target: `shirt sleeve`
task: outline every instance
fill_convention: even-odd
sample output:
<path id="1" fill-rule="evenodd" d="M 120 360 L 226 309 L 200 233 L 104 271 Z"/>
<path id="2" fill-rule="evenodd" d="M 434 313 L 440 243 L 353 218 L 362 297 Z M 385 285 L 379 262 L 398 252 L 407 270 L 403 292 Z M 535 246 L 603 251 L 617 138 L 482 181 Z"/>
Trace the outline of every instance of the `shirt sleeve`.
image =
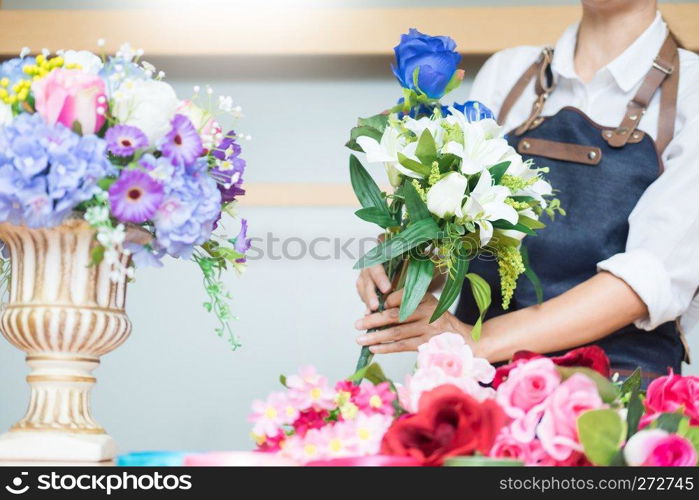
<path id="1" fill-rule="evenodd" d="M 648 308 L 648 317 L 636 321 L 636 326 L 645 330 L 651 330 L 663 323 L 677 319 L 688 309 L 699 287 L 699 59 L 694 59 L 689 67 L 682 66 L 678 103 L 677 133 L 663 154 L 665 171 L 645 192 L 629 217 L 629 233 L 625 252 L 598 263 L 598 269 L 609 272 L 625 281 L 639 296 Z"/>

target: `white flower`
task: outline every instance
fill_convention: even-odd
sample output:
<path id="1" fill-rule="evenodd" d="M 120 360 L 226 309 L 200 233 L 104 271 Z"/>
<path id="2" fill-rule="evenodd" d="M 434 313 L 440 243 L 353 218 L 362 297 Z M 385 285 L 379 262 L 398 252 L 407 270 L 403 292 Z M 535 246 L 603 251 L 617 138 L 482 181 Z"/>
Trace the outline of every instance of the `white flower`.
<path id="1" fill-rule="evenodd" d="M 453 216 L 462 217 L 462 204 L 468 181 L 466 177 L 457 172 L 451 172 L 444 177 L 432 186 L 427 193 L 427 199 L 426 203 L 430 212 L 442 218 Z"/>
<path id="2" fill-rule="evenodd" d="M 486 245 L 491 239 L 493 232 L 492 222 L 499 220 L 504 220 L 512 224 L 516 224 L 519 216 L 516 210 L 504 201 L 510 194 L 510 190 L 506 187 L 493 185 L 492 178 L 488 170 L 483 170 L 476 186 L 467 199 L 462 209 L 464 218 L 474 222 L 480 227 L 480 241 L 482 246 Z"/>
<path id="3" fill-rule="evenodd" d="M 399 186 L 401 181 L 401 174 L 408 177 L 422 179 L 421 175 L 405 167 L 399 163 L 398 156 L 398 152 L 411 159 L 418 161 L 415 155 L 415 150 L 417 146 L 417 142 L 413 142 L 407 143 L 405 139 L 396 128 L 389 125 L 385 130 L 379 143 L 373 138 L 366 136 L 361 136 L 357 138 L 357 142 L 362 149 L 366 154 L 367 163 L 383 163 L 387 171 L 390 183 L 395 187 Z"/>
<path id="4" fill-rule="evenodd" d="M 462 159 L 461 171 L 465 174 L 470 175 L 480 172 L 500 162 L 511 148 L 507 142 L 502 136 L 502 130 L 493 119 L 486 119 L 469 123 L 463 114 L 454 109 L 451 115 L 445 119 L 448 123 L 459 126 L 463 130 L 464 138 L 463 144 L 452 140 L 443 147 L 444 151 L 456 155 Z"/>
<path id="5" fill-rule="evenodd" d="M 117 57 L 125 60 L 126 61 L 130 61 L 136 56 L 136 52 L 129 43 L 123 43 L 120 47 L 116 54 Z"/>
<path id="6" fill-rule="evenodd" d="M 532 161 L 523 161 L 522 157 L 511 146 L 501 161 L 510 161 L 506 174 L 520 178 L 524 180 L 528 180 L 539 175 L 539 170 L 533 167 Z M 530 196 L 536 200 L 545 208 L 547 203 L 543 196 L 552 195 L 552 187 L 548 182 L 540 177 L 535 183 L 513 194 L 519 196 Z"/>
<path id="7" fill-rule="evenodd" d="M 513 239 L 520 241 L 527 235 L 520 231 L 508 229 L 499 229 L 498 233 Z M 530 208 L 518 211 L 518 214 L 538 221 L 538 217 L 534 210 Z"/>
<path id="8" fill-rule="evenodd" d="M 103 67 L 103 63 L 100 57 L 86 50 L 77 51 L 73 50 L 68 50 L 63 53 L 63 57 L 65 64 L 75 64 L 79 66 L 82 71 L 93 74 L 98 74 Z"/>
<path id="9" fill-rule="evenodd" d="M 417 120 L 407 117 L 404 122 L 404 126 L 415 134 L 418 139 L 422 136 L 424 130 L 428 130 L 434 139 L 437 149 L 441 149 L 442 143 L 443 143 L 444 129 L 441 124 L 443 120 L 433 120 L 427 117 L 423 117 Z"/>
<path id="10" fill-rule="evenodd" d="M 13 115 L 12 110 L 10 105 L 0 101 L 0 127 L 8 125 L 13 121 Z"/>
<path id="11" fill-rule="evenodd" d="M 198 106 L 190 100 L 185 100 L 180 102 L 177 112 L 184 115 L 189 118 L 195 128 L 200 135 L 202 140 L 203 147 L 210 151 L 214 147 L 216 139 L 216 135 L 221 132 L 221 128 L 219 124 L 214 118 L 211 112 L 205 110 Z"/>
<path id="12" fill-rule="evenodd" d="M 142 130 L 152 144 L 156 144 L 170 129 L 170 123 L 174 115 L 179 103 L 174 90 L 169 84 L 161 81 L 127 79 L 122 83 L 114 94 L 113 99 L 112 113 L 119 123 L 135 126 Z"/>

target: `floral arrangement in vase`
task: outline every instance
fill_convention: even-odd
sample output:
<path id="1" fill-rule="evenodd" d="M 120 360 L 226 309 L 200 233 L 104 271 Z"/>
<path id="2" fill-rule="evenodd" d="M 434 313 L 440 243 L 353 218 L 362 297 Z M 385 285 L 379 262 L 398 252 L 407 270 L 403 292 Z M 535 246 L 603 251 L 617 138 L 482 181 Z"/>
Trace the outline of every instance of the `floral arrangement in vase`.
<path id="1" fill-rule="evenodd" d="M 357 216 L 382 228 L 385 239 L 356 262 L 355 269 L 383 264 L 389 277 L 404 294 L 400 310 L 401 322 L 413 313 L 426 293 L 435 273 L 446 274 L 446 283 L 431 321 L 438 319 L 455 301 L 467 279 L 481 315 L 473 329 L 474 340 L 479 337 L 482 320 L 490 304 L 490 287 L 481 277 L 468 271 L 470 260 L 485 255 L 498 261 L 504 308 L 508 307 L 518 277 L 524 272 L 538 288 L 538 280 L 529 265 L 522 239 L 546 226 L 538 219 L 545 212 L 551 217 L 563 211 L 552 195 L 552 186 L 542 177 L 546 170 L 524 160 L 505 140 L 503 131 L 486 105 L 473 101 L 443 105 L 441 99 L 461 83 L 465 72 L 457 68 L 460 58 L 453 39 L 443 36 L 428 36 L 412 28 L 395 48 L 396 62 L 393 71 L 403 89 L 403 97 L 390 110 L 358 121 L 346 146 L 364 155 L 364 164 L 383 164 L 393 191 L 383 192 L 356 156 L 350 158 L 351 183 L 362 208 L 356 212 Z M 364 346 L 357 368 L 361 369 L 370 362 L 371 352 Z M 379 310 L 383 309 L 383 296 L 379 293 Z"/>
<path id="2" fill-rule="evenodd" d="M 415 372 L 401 384 L 388 380 L 375 362 L 333 386 L 310 366 L 295 375 L 281 379 L 286 389 L 253 404 L 253 433 L 260 451 L 274 453 L 302 464 L 324 461 L 325 465 L 345 465 L 350 457 L 355 465 L 372 464 L 376 458 L 412 459 L 417 464 L 429 466 L 469 464 L 469 458 L 479 465 L 496 464 L 539 466 L 627 465 L 632 466 L 696 466 L 699 454 L 699 377 L 669 374 L 652 381 L 645 392 L 641 390 L 641 373 L 639 369 L 622 383 L 610 372 L 609 361 L 603 350 L 597 346 L 578 348 L 564 355 L 550 358 L 528 352 L 518 352 L 510 364 L 496 368 L 486 360 L 475 356 L 461 335 L 444 332 L 419 347 Z"/>
<path id="3" fill-rule="evenodd" d="M 243 116 L 230 97 L 221 95 L 216 101 L 210 86 L 203 92 L 196 86 L 192 98 L 182 101 L 164 78 L 164 74 L 142 58 L 142 52 L 125 43 L 114 56 L 71 50 L 28 56 L 28 49 L 0 66 L 0 221 L 30 228 L 55 227 L 70 219 L 83 218 L 96 233 L 90 265 L 108 261 L 114 282 L 134 276 L 132 266 L 160 265 L 164 256 L 193 260 L 200 267 L 209 299 L 204 306 L 221 320 L 216 332 L 236 347 L 240 344 L 230 325 L 229 295 L 221 279 L 221 272 L 230 267 L 242 272 L 250 242 L 247 236 L 247 221 L 242 219 L 238 233 L 228 236 L 217 230 L 223 212 L 234 216 L 236 199 L 245 193 L 242 184 L 246 162 L 241 156 L 240 140 L 248 137 L 222 128 L 218 120 Z M 147 236 L 136 243 L 126 238 L 127 231 L 139 228 Z"/>

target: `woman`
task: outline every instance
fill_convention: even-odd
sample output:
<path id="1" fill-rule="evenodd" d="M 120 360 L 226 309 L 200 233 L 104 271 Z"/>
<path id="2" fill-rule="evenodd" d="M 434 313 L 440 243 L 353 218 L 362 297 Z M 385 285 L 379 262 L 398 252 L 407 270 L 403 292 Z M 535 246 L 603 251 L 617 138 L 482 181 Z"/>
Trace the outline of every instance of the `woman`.
<path id="1" fill-rule="evenodd" d="M 548 354 L 596 342 L 608 352 L 614 370 L 624 377 L 640 365 L 645 382 L 672 369 L 679 373 L 687 351 L 674 320 L 682 316 L 687 327 L 693 324 L 691 304 L 699 285 L 699 204 L 696 200 L 699 183 L 699 56 L 679 48 L 658 12 L 656 0 L 583 0 L 583 20 L 567 29 L 554 48 L 517 47 L 497 53 L 487 61 L 474 82 L 471 98 L 489 105 L 509 134 L 508 142 L 526 158 L 533 158 L 537 165 L 551 167 L 548 176 L 569 216 L 556 218 L 540 235 L 526 240 L 531 262 L 542 281 L 545 301 L 539 306 L 532 286 L 520 280 L 510 312 L 498 309 L 499 297 L 495 296 L 480 342 L 470 341 L 470 330 L 476 314 L 471 296 L 466 292 L 454 315 L 446 314 L 432 325 L 428 322 L 437 301 L 429 294 L 412 317 L 402 324 L 397 321 L 401 292 L 389 295 L 385 312 L 378 312 L 375 288 L 388 293 L 391 286 L 381 266 L 362 271 L 356 287 L 370 311 L 355 326 L 360 330 L 383 327 L 387 329 L 359 336 L 358 344 L 370 346 L 374 354 L 413 350 L 432 336 L 445 331 L 460 332 L 471 344 L 477 354 L 497 363 L 507 360 L 519 349 Z M 495 295 L 499 289 L 496 267 L 491 263 L 477 261 L 470 267 L 489 281 Z"/>

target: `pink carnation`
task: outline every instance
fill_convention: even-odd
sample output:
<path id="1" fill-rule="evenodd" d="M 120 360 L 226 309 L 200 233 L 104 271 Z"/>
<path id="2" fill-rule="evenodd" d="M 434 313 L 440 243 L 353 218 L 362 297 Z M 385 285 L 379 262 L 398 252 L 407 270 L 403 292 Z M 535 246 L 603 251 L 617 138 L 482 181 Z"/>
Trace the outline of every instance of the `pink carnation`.
<path id="1" fill-rule="evenodd" d="M 353 401 L 362 412 L 369 413 L 379 413 L 390 416 L 394 414 L 393 402 L 397 397 L 392 391 L 389 383 L 385 382 L 375 385 L 365 380 L 360 386 L 360 389 Z"/>

